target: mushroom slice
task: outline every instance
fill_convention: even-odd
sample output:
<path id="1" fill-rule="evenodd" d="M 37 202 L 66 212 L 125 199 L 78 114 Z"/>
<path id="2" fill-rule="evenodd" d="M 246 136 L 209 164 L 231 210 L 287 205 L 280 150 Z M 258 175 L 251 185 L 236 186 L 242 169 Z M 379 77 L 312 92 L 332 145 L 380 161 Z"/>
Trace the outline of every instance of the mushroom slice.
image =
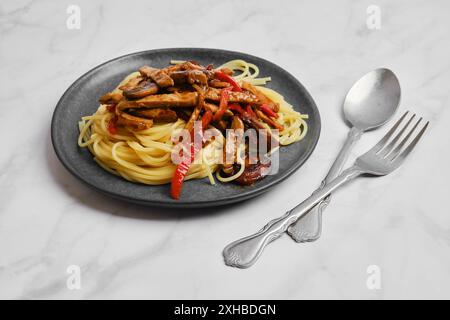
<path id="1" fill-rule="evenodd" d="M 269 173 L 271 165 L 270 162 L 266 163 L 259 162 L 256 164 L 248 164 L 246 163 L 244 172 L 235 180 L 238 183 L 242 185 L 251 185 L 258 181 L 262 179 Z"/>
<path id="2" fill-rule="evenodd" d="M 146 80 L 145 80 L 143 81 L 142 81 L 137 85 L 133 87 L 127 89 L 123 91 L 123 94 L 126 98 L 131 99 L 137 99 L 142 98 L 146 96 L 156 94 L 159 90 L 158 86 L 150 81 Z"/>

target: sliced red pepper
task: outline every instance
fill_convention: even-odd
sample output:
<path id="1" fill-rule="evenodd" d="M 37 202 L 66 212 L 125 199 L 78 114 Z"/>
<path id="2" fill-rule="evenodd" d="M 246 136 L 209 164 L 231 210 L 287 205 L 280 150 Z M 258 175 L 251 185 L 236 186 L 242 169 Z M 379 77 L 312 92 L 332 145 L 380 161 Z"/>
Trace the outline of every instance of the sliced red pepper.
<path id="1" fill-rule="evenodd" d="M 214 115 L 213 120 L 216 121 L 220 120 L 226 111 L 228 107 L 229 95 L 230 89 L 228 88 L 223 88 L 221 92 L 221 96 L 220 101 L 219 108 Z"/>
<path id="2" fill-rule="evenodd" d="M 244 111 L 240 105 L 236 104 L 230 104 L 229 106 L 228 104 L 228 109 L 234 111 L 238 112 L 239 114 L 243 114 L 244 112 Z"/>
<path id="3" fill-rule="evenodd" d="M 235 91 L 242 92 L 243 90 L 242 89 L 236 81 L 231 77 L 224 73 L 220 71 L 215 71 L 215 76 L 220 80 L 228 83 L 232 85 L 233 91 Z"/>
<path id="4" fill-rule="evenodd" d="M 276 113 L 266 104 L 262 104 L 259 108 L 263 113 L 270 117 L 277 118 L 279 117 L 277 113 Z"/>
<path id="5" fill-rule="evenodd" d="M 197 145 L 192 141 L 190 147 L 190 154 L 189 159 L 186 160 L 177 165 L 175 172 L 172 178 L 171 187 L 171 197 L 178 200 L 180 197 L 183 184 L 185 176 L 186 176 L 188 171 L 191 164 L 194 160 L 196 155 L 201 149 L 202 144 Z M 203 141 L 203 130 L 201 129 L 199 133 L 199 141 Z M 192 139 L 195 133 L 192 131 L 191 136 Z M 202 128 L 203 126 L 203 117 L 202 119 Z M 206 125 L 210 122 L 206 123 L 207 118 L 205 121 Z M 208 113 L 207 111 L 204 116 Z M 212 117 L 212 112 L 211 115 Z"/>
<path id="6" fill-rule="evenodd" d="M 201 120 L 202 122 L 202 129 L 204 130 L 208 125 L 211 121 L 213 117 L 212 112 L 213 111 L 209 110 L 205 112 Z"/>
<path id="7" fill-rule="evenodd" d="M 228 107 L 230 110 L 238 112 L 239 114 L 248 118 L 257 119 L 257 117 L 250 105 L 247 105 L 246 109 L 245 107 L 245 111 L 240 105 L 234 104 L 230 104 Z"/>
<path id="8" fill-rule="evenodd" d="M 117 123 L 118 119 L 116 115 L 114 115 L 109 121 L 107 125 L 108 132 L 112 135 L 113 135 L 117 134 L 118 130 L 117 127 Z"/>
<path id="9" fill-rule="evenodd" d="M 181 162 L 181 163 L 177 165 L 175 172 L 172 178 L 171 187 L 171 194 L 172 198 L 179 200 L 181 192 L 184 179 L 189 169 L 190 165 L 190 163 L 186 162 Z"/>
<path id="10" fill-rule="evenodd" d="M 180 197 L 185 176 L 186 176 L 189 169 L 190 165 L 194 160 L 196 155 L 201 149 L 201 145 L 195 145 L 194 142 L 191 142 L 190 149 L 190 157 L 188 161 L 184 161 L 178 164 L 174 174 L 172 178 L 171 187 L 171 196 L 175 199 L 179 199 Z M 203 130 L 206 128 L 213 118 L 212 110 L 207 110 L 204 114 L 201 120 L 202 122 L 202 127 L 199 133 L 198 132 L 200 141 L 204 140 L 203 139 Z M 193 140 L 195 132 L 191 132 L 191 138 Z"/>

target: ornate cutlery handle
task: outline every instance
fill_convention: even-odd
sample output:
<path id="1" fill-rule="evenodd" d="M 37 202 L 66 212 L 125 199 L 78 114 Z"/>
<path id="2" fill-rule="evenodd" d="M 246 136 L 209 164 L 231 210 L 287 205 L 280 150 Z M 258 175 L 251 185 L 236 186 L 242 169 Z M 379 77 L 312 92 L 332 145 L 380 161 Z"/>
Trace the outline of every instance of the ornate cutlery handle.
<path id="1" fill-rule="evenodd" d="M 261 254 L 266 245 L 278 238 L 285 232 L 289 225 L 307 212 L 325 197 L 338 187 L 356 177 L 362 173 L 358 167 L 353 166 L 346 170 L 338 177 L 291 210 L 287 212 L 282 216 L 269 222 L 265 227 L 256 233 L 231 243 L 223 251 L 224 258 L 227 265 L 241 268 L 245 268 L 249 267 L 255 263 Z"/>
<path id="2" fill-rule="evenodd" d="M 322 213 L 329 203 L 331 199 L 331 194 L 321 201 L 313 208 L 288 228 L 287 232 L 296 242 L 308 242 L 317 240 L 321 236 L 322 222 Z M 344 144 L 329 171 L 326 177 L 322 182 L 320 187 L 315 192 L 320 190 L 328 183 L 338 176 L 349 155 L 351 149 L 360 138 L 363 132 L 355 127 L 352 127 Z"/>

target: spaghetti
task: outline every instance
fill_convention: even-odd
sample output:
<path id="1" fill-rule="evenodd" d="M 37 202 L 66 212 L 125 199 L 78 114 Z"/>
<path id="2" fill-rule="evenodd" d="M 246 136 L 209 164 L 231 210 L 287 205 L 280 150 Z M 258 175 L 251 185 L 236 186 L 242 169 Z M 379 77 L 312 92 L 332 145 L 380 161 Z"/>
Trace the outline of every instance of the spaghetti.
<path id="1" fill-rule="evenodd" d="M 165 123 L 153 122 L 152 126 L 137 130 L 133 126 L 128 125 L 118 126 L 112 130 L 110 126 L 117 116 L 117 112 L 111 112 L 111 103 L 102 103 L 94 114 L 82 117 L 79 123 L 79 129 L 78 146 L 87 147 L 93 155 L 96 162 L 104 169 L 129 181 L 151 185 L 159 185 L 171 182 L 177 170 L 177 165 L 172 162 L 172 155 L 177 142 L 171 138 L 185 128 L 188 121 L 180 117 Z M 232 60 L 214 70 L 233 70 L 232 78 L 239 86 L 247 83 L 253 85 L 257 91 L 279 107 L 273 120 L 277 122 L 282 129 L 279 133 L 279 144 L 283 146 L 299 141 L 307 134 L 307 123 L 308 115 L 299 113 L 277 92 L 263 86 L 272 79 L 268 77 L 259 77 L 259 68 L 255 65 L 242 60 Z M 208 178 L 211 184 L 215 184 L 213 173 L 216 172 L 217 179 L 222 182 L 233 181 L 243 174 L 245 167 L 245 162 L 238 153 L 235 163 L 238 167 L 232 175 L 224 176 L 220 173 L 223 146 L 225 138 L 224 134 L 219 134 L 214 140 L 204 145 L 194 158 L 202 160 L 193 162 L 189 167 L 184 180 Z M 135 72 L 125 78 L 111 94 L 123 95 L 122 88 L 143 74 Z M 263 121 L 259 121 L 270 133 L 274 128 Z M 184 61 L 171 61 L 181 65 Z M 213 124 L 209 124 L 207 128 L 214 128 Z M 130 112 L 130 118 L 135 119 Z"/>

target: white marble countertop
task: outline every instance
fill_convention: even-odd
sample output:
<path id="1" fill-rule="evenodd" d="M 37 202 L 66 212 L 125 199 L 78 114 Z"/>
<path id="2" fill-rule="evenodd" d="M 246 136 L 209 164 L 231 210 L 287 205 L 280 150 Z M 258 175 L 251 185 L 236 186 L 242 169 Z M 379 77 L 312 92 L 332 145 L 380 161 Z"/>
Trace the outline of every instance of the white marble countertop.
<path id="1" fill-rule="evenodd" d="M 0 117 L 3 148 L 0 157 L 0 298 L 105 298 L 268 299 L 351 298 L 374 299 L 403 298 L 450 298 L 450 213 L 445 202 L 449 194 L 450 161 L 449 140 L 450 26 L 448 1 L 213 1 L 134 1 L 118 2 L 94 0 L 54 1 L 7 1 L 0 3 Z M 291 177 L 268 194 L 232 207 L 203 210 L 191 214 L 137 206 L 111 199 L 89 189 L 69 174 L 55 157 L 49 137 L 51 116 L 55 105 L 66 88 L 83 73 L 105 61 L 124 54 L 148 49 L 191 46 L 221 48 L 245 52 L 271 60 L 292 73 L 309 89 L 321 112 L 323 129 L 318 146 L 308 162 Z M 351 84 L 363 74 L 379 66 L 389 67 L 399 76 L 403 91 L 400 112 L 409 109 L 421 114 L 431 121 L 431 128 L 409 161 L 392 175 L 380 179 L 366 178 L 356 181 L 335 195 L 325 215 L 323 237 L 315 243 L 299 245 L 286 236 L 271 245 L 257 264 L 245 271 L 224 266 L 221 253 L 226 243 L 255 231 L 270 219 L 278 216 L 308 195 L 321 181 L 346 136 L 347 128 L 340 115 L 342 99 Z M 67 6 L 77 4 L 81 10 L 81 29 L 67 29 Z M 67 268 L 72 265 L 81 267 L 81 289 L 71 291 L 67 286 Z M 368 29 L 366 9 L 373 4 L 380 8 L 381 29 Z M 353 152 L 353 157 L 381 136 L 383 129 L 366 134 Z M 368 266 L 379 266 L 381 288 L 367 287 Z"/>

